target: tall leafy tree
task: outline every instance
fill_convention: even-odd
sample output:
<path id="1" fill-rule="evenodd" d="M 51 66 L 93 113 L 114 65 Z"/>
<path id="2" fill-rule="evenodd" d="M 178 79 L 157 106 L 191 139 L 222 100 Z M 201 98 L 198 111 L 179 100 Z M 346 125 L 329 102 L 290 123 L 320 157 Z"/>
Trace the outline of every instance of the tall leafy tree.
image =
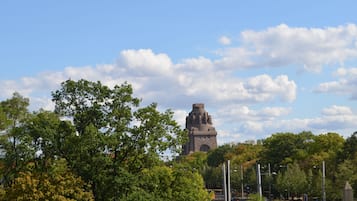
<path id="1" fill-rule="evenodd" d="M 173 174 L 174 180 L 172 184 L 171 184 L 173 195 L 172 200 L 175 201 L 207 201 L 211 200 L 209 195 L 205 188 L 204 187 L 204 182 L 201 176 L 197 171 L 193 170 L 192 170 L 178 166 L 174 168 Z"/>
<path id="2" fill-rule="evenodd" d="M 342 152 L 342 154 L 340 154 L 341 159 L 352 159 L 357 156 L 357 131 L 356 130 L 351 136 L 346 139 L 343 145 Z"/>
<path id="3" fill-rule="evenodd" d="M 278 171 L 280 165 L 285 165 L 293 162 L 297 160 L 304 160 L 308 155 L 308 148 L 312 138 L 313 138 L 313 134 L 310 132 L 302 132 L 298 134 L 290 133 L 276 133 L 269 137 L 264 140 L 263 145 L 264 149 L 261 153 L 261 159 L 262 163 L 270 163 L 273 171 Z"/>
<path id="4" fill-rule="evenodd" d="M 82 178 L 91 183 L 96 200 L 114 200 L 120 195 L 129 193 L 136 186 L 135 182 L 125 182 L 125 180 L 131 181 L 142 169 L 152 167 L 160 163 L 160 159 L 167 150 L 171 150 L 174 153 L 179 153 L 185 138 L 184 133 L 173 119 L 173 112 L 169 110 L 163 112 L 159 112 L 155 103 L 149 105 L 145 107 L 139 107 L 140 99 L 133 97 L 133 88 L 127 83 L 117 85 L 112 88 L 103 85 L 99 82 L 92 82 L 85 80 L 68 80 L 62 84 L 60 89 L 52 93 L 56 113 L 72 119 L 77 134 L 68 142 L 71 148 L 67 155 L 70 165 Z"/>
<path id="5" fill-rule="evenodd" d="M 11 98 L 4 101 L 0 102 L 0 106 L 1 110 L 0 115 L 1 121 L 0 125 L 3 130 L 3 133 L 0 137 L 0 148 L 4 155 L 3 162 L 2 170 L 3 174 L 3 178 L 5 185 L 9 185 L 24 165 L 29 157 L 28 152 L 29 154 L 28 145 L 30 142 L 28 136 L 24 134 L 23 129 L 20 128 L 26 118 L 29 114 L 28 109 L 29 99 L 23 97 L 19 93 L 15 92 Z"/>
<path id="6" fill-rule="evenodd" d="M 297 163 L 293 163 L 288 165 L 286 171 L 282 173 L 279 174 L 277 180 L 277 186 L 279 190 L 281 193 L 286 192 L 287 192 L 289 196 L 299 196 L 304 193 L 308 193 L 306 187 L 308 183 L 305 172 L 301 169 Z"/>
<path id="7" fill-rule="evenodd" d="M 15 92 L 11 98 L 4 101 L 0 102 L 2 113 L 5 113 L 6 119 L 8 126 L 12 127 L 13 128 L 22 123 L 23 121 L 29 113 L 28 110 L 29 103 L 29 99 L 22 96 L 17 92 Z"/>
<path id="8" fill-rule="evenodd" d="M 326 179 L 331 181 L 332 183 L 336 183 L 338 166 L 339 159 L 338 158 L 342 150 L 344 143 L 344 138 L 340 135 L 336 133 L 328 133 L 324 134 L 321 134 L 314 137 L 314 141 L 311 144 L 310 148 L 311 151 L 308 163 L 310 167 L 315 166 L 321 166 L 323 160 L 325 161 L 326 167 L 329 171 L 326 172 Z"/>

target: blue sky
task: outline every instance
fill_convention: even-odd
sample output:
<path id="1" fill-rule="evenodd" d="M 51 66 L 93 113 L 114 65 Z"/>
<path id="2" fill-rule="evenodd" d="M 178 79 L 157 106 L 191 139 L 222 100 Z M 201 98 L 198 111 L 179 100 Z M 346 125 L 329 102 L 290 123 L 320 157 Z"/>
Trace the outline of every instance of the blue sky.
<path id="1" fill-rule="evenodd" d="M 136 96 L 143 98 L 143 105 L 156 101 L 162 110 L 169 108 L 175 111 L 177 120 L 182 124 L 193 103 L 200 102 L 205 103 L 206 110 L 213 116 L 213 123 L 219 133 L 218 138 L 219 143 L 240 142 L 247 140 L 264 138 L 276 132 L 298 132 L 309 130 L 317 134 L 328 132 L 336 132 L 346 137 L 357 131 L 357 14 L 355 10 L 357 3 L 349 1 L 183 1 L 30 1 L 2 0 L 0 4 L 0 101 L 10 98 L 14 90 L 31 99 L 31 109 L 35 110 L 39 108 L 52 109 L 53 105 L 50 100 L 51 91 L 58 89 L 61 82 L 69 78 L 78 79 L 100 80 L 110 86 L 127 81 L 133 85 Z"/>

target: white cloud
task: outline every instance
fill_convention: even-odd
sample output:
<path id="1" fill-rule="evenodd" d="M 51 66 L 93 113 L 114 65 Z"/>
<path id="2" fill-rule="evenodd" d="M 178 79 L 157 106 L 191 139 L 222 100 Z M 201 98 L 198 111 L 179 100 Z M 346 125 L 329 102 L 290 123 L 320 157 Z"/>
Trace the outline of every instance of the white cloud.
<path id="1" fill-rule="evenodd" d="M 335 73 L 336 76 L 338 76 L 338 80 L 336 81 L 327 82 L 323 83 L 320 84 L 315 91 L 315 92 L 322 93 L 326 93 L 341 94 L 350 95 L 351 99 L 356 100 L 357 100 L 357 68 L 339 68 Z"/>
<path id="2" fill-rule="evenodd" d="M 263 108 L 260 113 L 262 116 L 275 118 L 278 117 L 287 115 L 291 112 L 291 108 L 277 107 L 265 107 L 267 108 Z"/>
<path id="3" fill-rule="evenodd" d="M 311 131 L 316 134 L 319 134 L 329 132 L 334 132 L 342 134 L 346 136 L 351 134 L 356 130 L 357 114 L 350 107 L 333 105 L 321 110 L 322 116 L 310 118 L 287 118 L 283 116 L 290 114 L 291 110 L 290 108 L 283 108 L 279 107 L 275 108 L 264 108 L 260 110 L 252 110 L 245 106 L 228 106 L 224 109 L 212 114 L 213 115 L 213 119 L 218 118 L 216 121 L 220 122 L 219 126 L 225 126 L 229 124 L 233 125 L 234 129 L 224 135 L 225 142 L 230 142 L 229 139 L 235 137 L 238 132 L 240 137 L 239 141 L 253 139 L 255 140 L 267 137 L 276 132 L 289 132 L 298 133 L 304 131 Z M 270 118 L 266 118 L 267 114 L 269 114 Z M 225 121 L 225 125 L 221 123 Z M 234 109 L 229 109 L 233 107 Z"/>
<path id="4" fill-rule="evenodd" d="M 183 59 L 182 62 L 176 65 L 177 70 L 182 70 L 190 72 L 195 71 L 193 72 L 202 71 L 207 71 L 207 70 L 211 71 L 214 66 L 213 62 L 209 59 L 201 56 L 197 58 L 195 58 Z"/>
<path id="5" fill-rule="evenodd" d="M 225 36 L 221 36 L 219 39 L 219 43 L 223 45 L 230 45 L 231 43 L 231 39 L 229 37 Z"/>
<path id="6" fill-rule="evenodd" d="M 291 108 L 277 107 L 266 107 L 259 110 L 253 110 L 249 108 L 249 107 L 245 105 L 240 105 L 234 104 L 232 105 L 226 105 L 226 107 L 223 107 L 217 111 L 217 114 L 219 118 L 225 119 L 224 122 L 237 122 L 252 121 L 256 121 L 260 122 L 261 121 L 274 120 L 280 117 L 287 115 L 291 112 Z"/>
<path id="7" fill-rule="evenodd" d="M 289 132 L 298 133 L 304 131 L 311 131 L 316 134 L 331 132 L 342 133 L 345 137 L 355 131 L 355 122 L 357 122 L 357 113 L 347 106 L 335 105 L 321 109 L 321 116 L 312 117 L 292 118 L 289 116 L 294 114 L 292 108 L 280 107 L 265 107 L 258 109 L 252 109 L 250 106 L 238 104 L 234 104 L 230 105 L 223 105 L 212 113 L 214 126 L 230 132 L 226 132 L 221 138 L 221 143 L 225 143 L 233 141 L 240 142 L 253 139 L 254 140 L 265 138 L 276 132 Z"/>
<path id="8" fill-rule="evenodd" d="M 351 108 L 344 106 L 340 106 L 334 105 L 328 108 L 324 108 L 322 111 L 322 114 L 326 116 L 330 116 L 345 115 L 349 115 L 353 114 Z"/>
<path id="9" fill-rule="evenodd" d="M 254 121 L 247 121 L 243 123 L 242 122 L 240 129 L 242 131 L 246 133 L 262 133 L 263 131 L 263 125 L 261 123 Z"/>
<path id="10" fill-rule="evenodd" d="M 237 102 L 253 103 L 278 100 L 290 102 L 295 100 L 297 87 L 294 81 L 288 79 L 287 75 L 281 75 L 273 78 L 268 75 L 260 75 L 243 79 L 231 76 L 219 71 L 215 73 L 211 72 L 192 73 L 188 72 L 177 73 L 179 81 L 185 88 L 183 93 L 188 96 L 199 96 L 216 101 L 223 102 Z"/>
<path id="11" fill-rule="evenodd" d="M 295 100 L 296 96 L 296 89 L 297 87 L 294 81 L 289 80 L 287 75 L 282 75 L 278 76 L 274 79 L 273 79 L 268 75 L 262 75 L 254 77 L 253 77 L 248 80 L 246 84 L 246 87 L 249 92 L 259 94 L 259 97 L 266 97 L 270 99 L 273 93 L 274 94 L 279 94 L 281 98 L 285 101 L 291 101 Z M 267 99 L 265 98 L 261 101 L 266 101 Z"/>
<path id="12" fill-rule="evenodd" d="M 186 108 L 195 102 L 204 102 L 208 104 L 213 103 L 220 105 L 239 104 L 267 103 L 271 101 L 278 102 L 290 102 L 295 100 L 296 96 L 296 85 L 294 81 L 289 79 L 287 75 L 280 75 L 275 77 L 265 74 L 241 78 L 233 75 L 231 70 L 222 69 L 208 58 L 202 57 L 184 59 L 179 63 L 173 64 L 168 56 L 161 53 L 157 54 L 150 49 L 146 50 L 125 50 L 121 52 L 117 63 L 92 66 L 75 67 L 71 66 L 65 67 L 63 71 L 51 72 L 42 72 L 33 77 L 25 77 L 18 81 L 1 81 L 4 93 L 2 94 L 7 98 L 11 96 L 10 92 L 17 91 L 26 96 L 30 96 L 32 104 L 36 104 L 31 109 L 42 108 L 49 110 L 54 106 L 50 101 L 51 91 L 59 89 L 60 83 L 68 79 L 77 80 L 81 78 L 94 81 L 100 80 L 104 84 L 111 86 L 127 81 L 134 86 L 134 95 L 144 100 L 145 104 L 151 102 L 158 102 L 161 107 L 169 108 L 173 108 L 175 112 L 175 119 L 183 126 L 187 113 L 181 108 Z M 238 114 L 240 119 L 251 122 L 244 127 L 256 131 L 262 129 L 253 121 L 273 119 L 287 114 L 289 109 L 268 107 L 260 111 L 251 110 L 246 106 L 242 106 L 238 108 L 226 107 L 233 113 L 230 115 Z M 235 138 L 240 135 L 241 129 L 237 129 L 235 133 Z M 220 123 L 218 118 L 217 125 Z"/>
<path id="13" fill-rule="evenodd" d="M 121 52 L 119 57 L 118 62 L 119 67 L 124 67 L 132 73 L 137 76 L 160 75 L 166 75 L 171 73 L 172 67 L 172 63 L 170 58 L 165 54 L 157 54 L 153 53 L 151 49 L 141 49 L 139 50 L 125 50 Z"/>
<path id="14" fill-rule="evenodd" d="M 355 45 L 357 40 L 357 26 L 353 24 L 335 27 L 319 28 L 295 28 L 283 24 L 261 31 L 248 30 L 241 33 L 241 38 L 242 42 L 241 47 L 225 49 L 219 52 L 222 58 L 216 61 L 220 65 L 231 68 L 245 68 L 252 67 L 256 68 L 265 67 L 273 67 L 295 65 L 302 67 L 307 71 L 318 72 L 322 69 L 323 65 L 329 64 L 342 63 L 346 60 L 357 56 L 357 46 Z"/>

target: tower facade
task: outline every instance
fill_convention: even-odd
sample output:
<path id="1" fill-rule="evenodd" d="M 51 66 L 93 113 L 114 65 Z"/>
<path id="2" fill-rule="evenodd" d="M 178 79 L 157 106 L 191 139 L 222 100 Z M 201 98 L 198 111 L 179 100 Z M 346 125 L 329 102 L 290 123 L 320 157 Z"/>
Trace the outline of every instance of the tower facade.
<path id="1" fill-rule="evenodd" d="M 215 129 L 212 125 L 212 117 L 205 111 L 203 103 L 197 103 L 192 105 L 192 110 L 186 118 L 186 129 L 188 132 L 188 136 L 189 140 L 183 147 L 183 155 L 187 155 L 193 152 L 201 151 L 206 152 L 217 147 L 217 141 L 216 139 L 217 133 Z"/>

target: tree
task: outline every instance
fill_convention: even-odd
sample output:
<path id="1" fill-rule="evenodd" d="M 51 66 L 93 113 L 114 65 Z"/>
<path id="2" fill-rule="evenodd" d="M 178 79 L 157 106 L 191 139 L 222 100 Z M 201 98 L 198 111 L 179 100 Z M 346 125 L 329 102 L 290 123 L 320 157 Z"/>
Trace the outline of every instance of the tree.
<path id="1" fill-rule="evenodd" d="M 307 187 L 307 180 L 306 175 L 304 171 L 300 169 L 299 165 L 296 163 L 292 164 L 289 164 L 286 171 L 282 173 L 279 173 L 277 179 L 277 186 L 280 193 L 288 192 L 288 196 L 298 196 L 302 194 L 307 192 L 306 185 Z"/>
<path id="2" fill-rule="evenodd" d="M 345 185 L 346 181 L 348 181 L 351 185 L 353 189 L 357 189 L 357 169 L 356 165 L 357 161 L 357 156 L 353 159 L 348 159 L 338 165 L 338 169 L 336 182 L 334 185 L 335 189 L 343 189 Z M 340 190 L 337 194 L 342 196 Z M 354 190 L 355 197 L 357 195 L 356 191 Z"/>
<path id="3" fill-rule="evenodd" d="M 213 150 L 209 152 L 208 151 L 207 162 L 208 165 L 213 167 L 217 167 L 221 164 L 226 160 L 229 159 L 225 157 L 227 153 L 229 153 L 233 151 L 233 149 L 231 145 L 230 144 L 226 144 L 221 146 L 220 146 Z"/>
<path id="4" fill-rule="evenodd" d="M 310 145 L 310 149 L 309 158 L 306 163 L 306 167 L 319 167 L 320 171 L 322 171 L 321 165 L 324 160 L 327 167 L 325 167 L 326 171 L 326 191 L 329 197 L 329 200 L 333 200 L 337 198 L 332 198 L 332 195 L 337 195 L 339 198 L 340 190 L 333 184 L 336 184 L 337 174 L 338 170 L 339 156 L 343 147 L 344 141 L 343 137 L 336 133 L 328 133 L 324 134 L 321 134 L 314 137 L 313 141 Z"/>
<path id="5" fill-rule="evenodd" d="M 173 154 L 180 153 L 181 146 L 184 142 L 185 137 L 185 133 L 173 119 L 173 112 L 169 110 L 163 112 L 159 112 L 155 103 L 149 105 L 145 107 L 139 107 L 140 100 L 132 96 L 133 92 L 132 86 L 126 83 L 119 86 L 117 85 L 112 88 L 104 86 L 99 82 L 92 82 L 85 80 L 74 81 L 68 80 L 62 84 L 60 89 L 52 93 L 56 113 L 72 119 L 76 131 L 76 135 L 71 137 L 68 143 L 71 148 L 65 158 L 70 162 L 70 166 L 86 181 L 91 182 L 96 201 L 97 200 L 112 200 L 123 195 L 127 195 L 137 184 L 131 183 L 127 183 L 123 180 L 135 180 L 135 175 L 139 173 L 144 169 L 153 167 L 161 163 L 160 158 L 164 155 L 166 151 L 171 150 Z"/>
<path id="6" fill-rule="evenodd" d="M 210 189 L 221 188 L 222 188 L 223 175 L 222 174 L 222 167 L 213 167 L 209 166 L 203 171 L 202 175 L 204 179 L 206 187 Z"/>
<path id="7" fill-rule="evenodd" d="M 41 110 L 39 111 L 27 116 L 14 128 L 9 129 L 7 134 L 1 137 L 1 143 L 4 153 L 3 165 L 1 168 L 4 173 L 4 181 L 5 185 L 10 185 L 20 172 L 26 172 L 28 167 L 26 166 L 30 163 L 33 163 L 35 169 L 39 169 L 44 172 L 46 172 L 53 160 L 60 158 L 65 155 L 66 137 L 74 133 L 73 126 L 67 121 L 61 121 L 57 115 L 52 112 Z M 15 144 L 12 142 L 14 135 L 16 138 Z"/>
<path id="8" fill-rule="evenodd" d="M 205 152 L 195 152 L 188 155 L 184 155 L 179 158 L 180 163 L 184 163 L 189 165 L 192 169 L 198 170 L 201 172 L 205 169 L 207 168 L 207 153 Z"/>
<path id="9" fill-rule="evenodd" d="M 179 166 L 174 168 L 174 170 L 173 174 L 174 180 L 172 184 L 171 183 L 173 195 L 172 200 L 173 201 L 208 201 L 210 200 L 210 196 L 209 194 L 204 187 L 204 182 L 201 176 L 197 171 L 193 171 L 189 169 L 182 167 Z"/>
<path id="10" fill-rule="evenodd" d="M 304 131 L 298 134 L 288 133 L 276 133 L 269 137 L 264 140 L 263 145 L 264 149 L 261 153 L 261 159 L 262 163 L 270 163 L 272 166 L 272 171 L 278 171 L 280 165 L 286 165 L 293 162 L 298 160 L 302 161 L 308 158 L 308 149 L 310 144 L 313 137 L 313 133 Z"/>
<path id="11" fill-rule="evenodd" d="M 238 144 L 233 146 L 233 150 L 232 154 L 233 154 L 231 161 L 239 165 L 242 164 L 246 167 L 254 166 L 256 162 L 256 160 L 258 160 L 263 149 L 262 145 L 258 144 L 246 144 L 240 143 Z"/>
<path id="12" fill-rule="evenodd" d="M 24 131 L 24 132 L 31 142 L 28 146 L 36 153 L 33 156 L 32 162 L 34 162 L 36 168 L 46 171 L 46 170 L 54 159 L 65 157 L 66 155 L 68 143 L 69 138 L 75 134 L 74 131 L 73 125 L 71 125 L 69 121 L 62 121 L 57 114 L 47 111 L 41 110 L 36 112 L 25 121 L 21 127 Z"/>
<path id="13" fill-rule="evenodd" d="M 135 190 L 129 192 L 121 197 L 120 200 L 131 201 L 135 201 L 139 200 L 146 201 L 164 201 L 168 200 L 177 201 L 206 201 L 210 200 L 210 196 L 208 192 L 204 188 L 204 184 L 201 175 L 195 170 L 190 169 L 190 167 L 185 164 L 179 164 L 175 163 L 171 167 L 160 165 L 162 166 L 156 166 L 148 169 L 144 169 L 137 175 L 140 179 L 139 185 L 136 186 Z"/>
<path id="14" fill-rule="evenodd" d="M 29 99 L 22 97 L 19 93 L 15 92 L 11 98 L 4 101 L 0 102 L 0 106 L 1 110 L 0 115 L 1 121 L 0 126 L 4 133 L 0 137 L 0 148 L 4 155 L 3 162 L 2 170 L 3 174 L 3 178 L 5 186 L 9 185 L 12 181 L 16 177 L 18 172 L 24 167 L 24 165 L 30 156 L 28 154 L 32 151 L 28 149 L 28 144 L 31 142 L 28 140 L 28 136 L 24 135 L 23 130 L 19 127 L 24 121 L 29 114 L 27 108 L 29 104 Z"/>
<path id="15" fill-rule="evenodd" d="M 4 101 L 0 102 L 2 113 L 2 123 L 6 122 L 6 124 L 4 125 L 10 126 L 13 128 L 20 124 L 26 117 L 29 113 L 27 108 L 29 105 L 29 99 L 22 96 L 17 92 L 14 92 L 12 98 L 11 98 Z M 5 121 L 4 119 L 4 113 L 6 117 Z"/>
<path id="16" fill-rule="evenodd" d="M 7 116 L 2 107 L 3 107 L 1 103 L 0 105 L 0 131 L 5 130 L 7 128 L 8 128 L 11 123 L 11 122 L 7 117 Z"/>
<path id="17" fill-rule="evenodd" d="M 155 167 L 148 169 L 144 169 L 141 173 L 141 182 L 140 186 L 143 191 L 151 194 L 151 197 L 158 201 L 172 200 L 173 198 L 173 194 L 172 183 L 174 182 L 174 178 L 172 169 L 166 166 L 155 166 Z"/>
<path id="18" fill-rule="evenodd" d="M 344 160 L 345 159 L 353 159 L 357 154 L 357 131 L 351 135 L 351 136 L 346 139 L 343 145 L 342 154 L 341 152 L 340 159 Z"/>
<path id="19" fill-rule="evenodd" d="M 44 200 L 67 201 L 88 201 L 93 200 L 93 195 L 90 190 L 89 186 L 83 182 L 80 178 L 76 176 L 67 168 L 65 160 L 57 160 L 52 164 L 49 172 L 38 172 L 34 169 L 31 169 L 31 171 L 21 172 L 14 182 L 10 187 L 6 188 L 6 192 L 3 198 L 4 201 L 17 200 L 19 201 L 24 200 Z"/>

